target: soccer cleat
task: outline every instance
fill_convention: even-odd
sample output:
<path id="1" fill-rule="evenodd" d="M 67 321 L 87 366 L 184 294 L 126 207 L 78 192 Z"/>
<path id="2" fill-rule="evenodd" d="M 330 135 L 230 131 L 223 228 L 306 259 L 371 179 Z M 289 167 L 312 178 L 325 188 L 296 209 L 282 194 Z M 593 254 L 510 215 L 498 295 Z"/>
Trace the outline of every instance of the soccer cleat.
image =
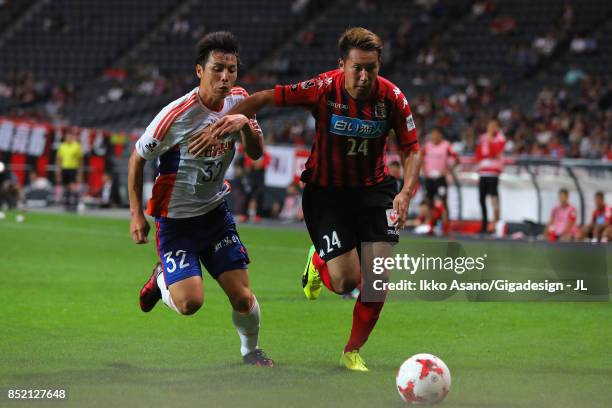
<path id="1" fill-rule="evenodd" d="M 143 312 L 147 312 L 151 311 L 157 302 L 157 301 L 161 299 L 161 292 L 157 284 L 157 278 L 162 271 L 162 265 L 159 261 L 155 266 L 151 275 L 151 276 L 142 288 L 140 292 L 139 301 L 140 307 Z"/>
<path id="2" fill-rule="evenodd" d="M 322 282 L 319 273 L 316 269 L 313 263 L 313 257 L 316 251 L 315 247 L 311 245 L 309 252 L 306 265 L 303 273 L 302 280 L 302 284 L 305 295 L 307 299 L 311 300 L 315 300 L 320 296 Z"/>
<path id="3" fill-rule="evenodd" d="M 254 365 L 261 367 L 271 367 L 271 368 L 275 367 L 274 361 L 267 356 L 264 351 L 260 349 L 257 349 L 243 356 L 243 360 L 244 364 Z"/>
<path id="4" fill-rule="evenodd" d="M 352 351 L 343 353 L 340 360 L 340 364 L 345 366 L 349 370 L 361 372 L 365 372 L 369 371 L 366 366 L 364 361 L 357 350 Z"/>

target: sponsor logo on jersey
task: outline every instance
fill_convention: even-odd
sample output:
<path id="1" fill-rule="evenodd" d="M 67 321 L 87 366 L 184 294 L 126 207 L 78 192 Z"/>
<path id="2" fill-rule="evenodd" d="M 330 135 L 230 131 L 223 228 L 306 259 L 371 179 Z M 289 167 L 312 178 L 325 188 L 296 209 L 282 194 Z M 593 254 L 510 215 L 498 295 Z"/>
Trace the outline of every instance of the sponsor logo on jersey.
<path id="1" fill-rule="evenodd" d="M 148 143 L 144 146 L 148 151 L 153 152 L 154 150 L 157 146 L 157 141 L 153 140 L 152 141 Z"/>
<path id="2" fill-rule="evenodd" d="M 385 119 L 387 116 L 386 106 L 384 100 L 380 100 L 375 104 L 374 115 L 376 119 Z"/>
<path id="3" fill-rule="evenodd" d="M 314 80 L 307 80 L 309 81 L 304 81 L 300 83 L 300 87 L 304 90 L 306 90 L 316 85 Z"/>
<path id="4" fill-rule="evenodd" d="M 209 158 L 213 158 L 222 156 L 226 154 L 226 153 L 234 148 L 235 141 L 233 139 L 229 139 L 224 141 L 217 144 L 211 146 L 206 149 L 200 157 Z"/>
<path id="5" fill-rule="evenodd" d="M 385 132 L 386 126 L 386 121 L 379 121 L 365 120 L 338 115 L 333 114 L 330 123 L 330 129 L 332 133 L 343 136 L 363 138 L 374 138 L 382 136 Z"/>
<path id="6" fill-rule="evenodd" d="M 414 120 L 412 114 L 406 118 L 406 120 L 407 130 L 410 131 L 414 130 L 416 128 Z"/>
<path id="7" fill-rule="evenodd" d="M 218 252 L 220 249 L 236 244 L 241 244 L 239 239 L 237 235 L 230 235 L 232 236 L 227 236 L 225 237 L 221 240 L 216 243 L 214 247 L 214 252 Z"/>
<path id="8" fill-rule="evenodd" d="M 349 110 L 349 106 L 345 104 L 337 103 L 332 101 L 328 101 L 327 104 L 332 107 L 338 109 L 345 110 Z"/>
<path id="9" fill-rule="evenodd" d="M 290 90 L 294 92 L 297 91 L 298 87 L 299 84 L 293 84 L 290 86 Z"/>

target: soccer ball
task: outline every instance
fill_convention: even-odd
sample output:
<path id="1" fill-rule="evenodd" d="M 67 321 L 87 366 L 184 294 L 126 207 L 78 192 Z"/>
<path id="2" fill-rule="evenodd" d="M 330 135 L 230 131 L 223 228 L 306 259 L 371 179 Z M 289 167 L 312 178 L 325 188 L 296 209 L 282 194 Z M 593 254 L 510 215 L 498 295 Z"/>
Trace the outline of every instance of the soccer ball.
<path id="1" fill-rule="evenodd" d="M 405 403 L 421 405 L 436 404 L 440 402 L 445 398 L 449 391 L 451 386 L 451 375 L 449 370 L 445 363 L 437 357 L 431 354 L 421 353 L 413 356 L 406 360 L 400 367 L 397 374 L 396 381 L 397 389 L 400 396 Z"/>

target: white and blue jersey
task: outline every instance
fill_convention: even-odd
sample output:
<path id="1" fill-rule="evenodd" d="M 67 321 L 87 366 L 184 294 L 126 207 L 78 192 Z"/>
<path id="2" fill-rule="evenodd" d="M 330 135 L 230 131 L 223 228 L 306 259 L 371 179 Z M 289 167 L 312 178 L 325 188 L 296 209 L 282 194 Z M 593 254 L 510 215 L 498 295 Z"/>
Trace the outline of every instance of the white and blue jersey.
<path id="1" fill-rule="evenodd" d="M 138 154 L 146 160 L 159 159 L 159 170 L 147 208 L 147 213 L 156 218 L 156 241 L 158 254 L 163 266 L 164 277 L 167 286 L 192 276 L 202 276 L 200 262 L 204 265 L 210 274 L 216 279 L 225 271 L 236 269 L 246 269 L 249 262 L 248 254 L 238 235 L 233 218 L 224 199 L 231 189 L 223 178 L 235 154 L 235 144 L 238 139 L 238 134 L 229 135 L 222 141 L 206 150 L 202 157 L 193 157 L 188 151 L 188 140 L 222 117 L 235 105 L 248 96 L 244 89 L 235 86 L 225 99 L 222 107 L 218 112 L 207 108 L 199 98 L 198 87 L 166 106 L 154 119 L 137 142 L 135 148 Z M 260 131 L 257 121 L 251 120 L 251 127 Z"/>

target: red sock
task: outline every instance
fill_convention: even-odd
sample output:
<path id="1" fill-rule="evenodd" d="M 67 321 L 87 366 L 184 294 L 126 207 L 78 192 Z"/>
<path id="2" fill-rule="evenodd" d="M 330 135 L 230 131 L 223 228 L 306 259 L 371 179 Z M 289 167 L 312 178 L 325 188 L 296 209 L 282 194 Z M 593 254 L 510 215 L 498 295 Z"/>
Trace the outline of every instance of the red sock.
<path id="1" fill-rule="evenodd" d="M 325 261 L 321 258 L 320 258 L 319 254 L 315 251 L 313 258 L 313 263 L 320 276 L 323 283 L 330 291 L 334 292 L 332 287 L 330 278 L 327 265 Z"/>
<path id="2" fill-rule="evenodd" d="M 351 332 L 349 340 L 344 350 L 344 352 L 359 350 L 366 342 L 370 334 L 374 328 L 377 322 L 385 302 L 375 302 L 361 303 L 361 293 L 356 302 L 353 313 L 353 319 Z"/>

